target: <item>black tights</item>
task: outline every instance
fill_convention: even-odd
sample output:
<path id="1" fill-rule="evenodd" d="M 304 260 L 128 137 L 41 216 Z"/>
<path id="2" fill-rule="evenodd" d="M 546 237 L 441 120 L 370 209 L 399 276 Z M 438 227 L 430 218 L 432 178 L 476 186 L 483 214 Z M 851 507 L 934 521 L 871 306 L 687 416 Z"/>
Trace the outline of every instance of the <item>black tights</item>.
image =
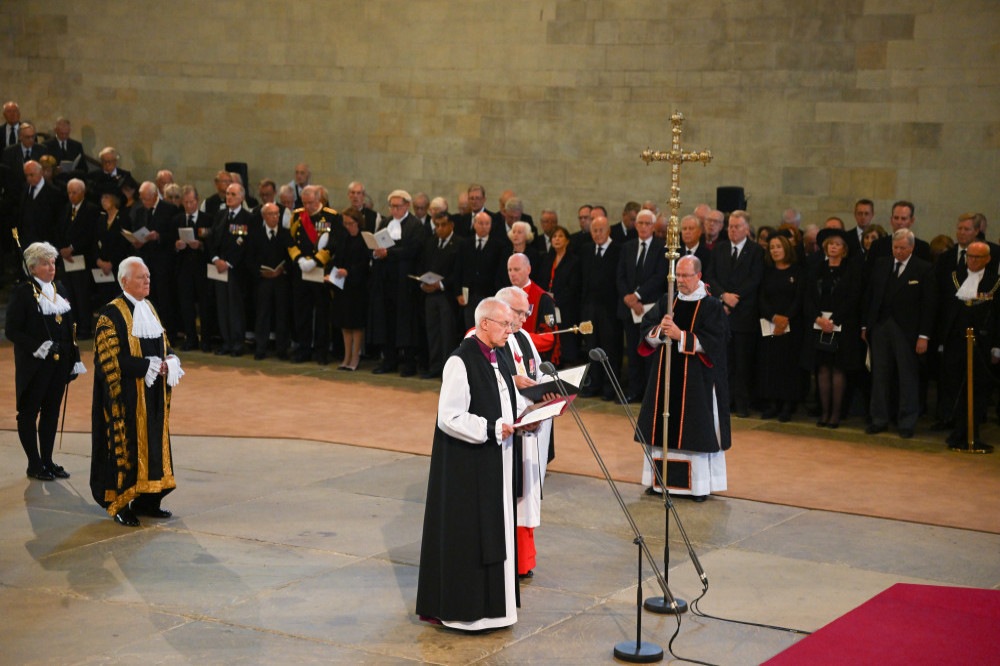
<path id="1" fill-rule="evenodd" d="M 832 365 L 819 365 L 817 371 L 817 381 L 820 399 L 821 415 L 821 422 L 839 423 L 842 407 L 842 402 L 845 391 L 846 382 L 844 372 Z"/>

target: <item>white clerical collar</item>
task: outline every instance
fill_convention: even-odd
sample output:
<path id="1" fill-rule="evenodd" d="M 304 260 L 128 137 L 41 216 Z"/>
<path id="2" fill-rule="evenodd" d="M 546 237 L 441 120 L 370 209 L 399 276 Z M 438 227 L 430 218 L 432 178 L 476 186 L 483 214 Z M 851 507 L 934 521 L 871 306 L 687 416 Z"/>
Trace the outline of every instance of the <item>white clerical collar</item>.
<path id="1" fill-rule="evenodd" d="M 700 300 L 708 296 L 704 282 L 699 281 L 698 286 L 692 293 L 688 295 L 678 292 L 677 299 L 684 301 L 693 301 Z"/>
<path id="2" fill-rule="evenodd" d="M 52 282 L 45 282 L 33 275 L 35 281 L 40 287 L 41 291 L 41 295 L 38 299 L 39 306 L 43 315 L 55 315 L 62 314 L 70 310 L 70 304 L 65 298 L 58 294 Z"/>
<path id="3" fill-rule="evenodd" d="M 136 299 L 127 292 L 123 292 L 123 295 L 133 304 L 134 308 L 132 316 L 133 320 L 131 333 L 134 337 L 143 338 L 158 338 L 162 336 L 163 332 L 163 328 L 153 313 L 148 303 L 144 300 L 140 301 Z"/>

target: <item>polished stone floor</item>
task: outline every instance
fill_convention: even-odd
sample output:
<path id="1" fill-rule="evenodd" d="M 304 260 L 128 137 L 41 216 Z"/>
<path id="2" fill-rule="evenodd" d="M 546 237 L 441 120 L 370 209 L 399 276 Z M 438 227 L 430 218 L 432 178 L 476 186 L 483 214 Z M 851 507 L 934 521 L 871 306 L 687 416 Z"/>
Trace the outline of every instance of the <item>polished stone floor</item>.
<path id="1" fill-rule="evenodd" d="M 523 584 L 519 622 L 511 629 L 473 637 L 419 623 L 413 613 L 428 458 L 422 456 L 308 441 L 179 437 L 173 441 L 179 489 L 163 503 L 176 514 L 168 520 L 145 519 L 142 529 L 119 528 L 91 501 L 88 483 L 89 441 L 86 435 L 68 433 L 56 458 L 73 474 L 71 480 L 45 483 L 24 478 L 24 460 L 14 432 L 0 430 L 0 662 L 14 664 L 414 663 L 611 663 L 614 644 L 635 639 L 636 551 L 628 525 L 603 480 L 553 473 L 546 483 L 536 576 Z M 699 608 L 706 613 L 809 630 L 823 626 L 898 581 L 1000 588 L 1000 535 L 967 531 L 733 499 L 712 498 L 701 506 L 679 498 L 676 505 L 711 585 Z M 758 664 L 800 639 L 798 635 L 698 617 L 684 614 L 673 648 L 681 656 L 718 664 Z M 642 495 L 637 485 L 619 487 L 658 561 L 664 548 L 663 504 Z M 691 601 L 702 589 L 676 528 L 671 527 L 669 583 L 674 595 Z M 673 617 L 642 614 L 643 639 L 665 648 L 678 624 Z M 644 591 L 656 593 L 646 565 Z"/>

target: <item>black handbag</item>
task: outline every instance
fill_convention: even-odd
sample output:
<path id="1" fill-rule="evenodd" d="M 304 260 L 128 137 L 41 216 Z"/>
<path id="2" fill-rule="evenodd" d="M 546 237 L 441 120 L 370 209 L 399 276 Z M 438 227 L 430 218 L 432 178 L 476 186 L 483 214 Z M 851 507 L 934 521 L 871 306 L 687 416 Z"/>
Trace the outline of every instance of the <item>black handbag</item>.
<path id="1" fill-rule="evenodd" d="M 820 334 L 815 343 L 815 348 L 819 351 L 830 353 L 835 353 L 838 349 L 838 339 L 835 332 L 826 333 L 821 331 Z"/>

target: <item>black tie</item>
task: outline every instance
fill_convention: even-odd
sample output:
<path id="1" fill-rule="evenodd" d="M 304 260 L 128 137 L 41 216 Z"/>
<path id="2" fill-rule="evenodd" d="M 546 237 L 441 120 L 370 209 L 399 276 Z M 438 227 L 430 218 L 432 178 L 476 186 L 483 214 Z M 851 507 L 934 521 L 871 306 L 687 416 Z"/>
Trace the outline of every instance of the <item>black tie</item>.
<path id="1" fill-rule="evenodd" d="M 63 153 L 65 153 L 66 149 L 66 145 L 65 141 L 60 141 L 60 148 Z"/>
<path id="2" fill-rule="evenodd" d="M 24 162 L 28 162 L 30 159 L 30 149 L 25 149 L 23 158 Z"/>
<path id="3" fill-rule="evenodd" d="M 641 244 L 641 247 L 636 266 L 636 271 L 637 275 L 641 272 L 644 262 L 646 254 L 646 243 L 644 240 Z"/>
<path id="4" fill-rule="evenodd" d="M 194 227 L 195 222 L 194 220 L 194 216 L 192 213 L 188 218 L 188 222 L 189 226 Z"/>
<path id="5" fill-rule="evenodd" d="M 235 213 L 232 211 L 230 211 L 228 216 L 229 222 L 231 225 L 233 222 L 235 217 Z"/>
<path id="6" fill-rule="evenodd" d="M 483 248 L 483 238 L 482 240 L 481 238 L 477 240 L 477 251 L 481 251 Z"/>
<path id="7" fill-rule="evenodd" d="M 736 265 L 738 258 L 738 248 L 734 245 L 731 257 L 731 265 L 734 266 Z"/>
<path id="8" fill-rule="evenodd" d="M 895 262 L 895 263 L 894 275 L 897 279 L 900 275 L 902 265 L 902 263 L 898 261 Z"/>
<path id="9" fill-rule="evenodd" d="M 269 240 L 273 240 L 275 235 L 275 230 L 270 228 L 268 230 L 268 236 Z"/>
<path id="10" fill-rule="evenodd" d="M 965 248 L 960 250 L 959 263 L 958 261 L 959 266 L 965 266 L 966 264 L 966 252 Z"/>
<path id="11" fill-rule="evenodd" d="M 596 257 L 601 258 L 603 254 L 603 247 L 601 246 L 597 246 L 597 250 Z"/>
<path id="12" fill-rule="evenodd" d="M 443 249 L 445 242 L 445 240 L 444 239 L 440 239 L 439 242 L 439 249 Z"/>

